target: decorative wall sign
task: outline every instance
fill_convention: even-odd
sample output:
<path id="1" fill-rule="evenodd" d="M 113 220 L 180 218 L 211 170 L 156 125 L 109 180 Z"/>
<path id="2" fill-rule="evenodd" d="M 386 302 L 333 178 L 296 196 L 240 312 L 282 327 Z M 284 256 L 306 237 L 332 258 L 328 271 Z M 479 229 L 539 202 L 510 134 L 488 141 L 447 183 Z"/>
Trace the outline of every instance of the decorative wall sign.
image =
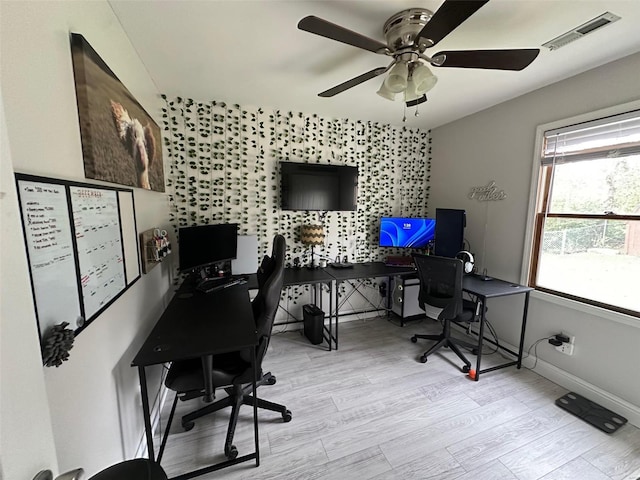
<path id="1" fill-rule="evenodd" d="M 495 185 L 495 181 L 492 180 L 485 186 L 472 187 L 468 196 L 469 199 L 475 199 L 479 201 L 493 201 L 504 200 L 507 196 L 504 190 L 499 190 Z"/>
<path id="2" fill-rule="evenodd" d="M 112 303 L 140 277 L 139 261 L 132 190 L 84 184 L 28 175 L 16 174 L 16 179 L 33 291 L 36 315 L 41 339 L 47 338 L 55 325 L 67 323 L 76 335 Z"/>
<path id="3" fill-rule="evenodd" d="M 164 191 L 164 181 L 161 134 L 159 127 L 83 37 L 79 34 L 71 34 L 71 48 L 85 172 L 85 177 L 115 183 L 160 191 Z"/>

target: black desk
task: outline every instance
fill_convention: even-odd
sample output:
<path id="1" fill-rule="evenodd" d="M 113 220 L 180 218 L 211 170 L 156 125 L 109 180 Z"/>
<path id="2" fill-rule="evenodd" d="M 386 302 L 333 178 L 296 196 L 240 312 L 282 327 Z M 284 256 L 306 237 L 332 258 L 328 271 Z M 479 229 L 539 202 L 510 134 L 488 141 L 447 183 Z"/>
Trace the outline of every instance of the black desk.
<path id="1" fill-rule="evenodd" d="M 480 374 L 515 365 L 520 369 L 522 362 L 526 324 L 528 310 L 529 294 L 533 288 L 496 279 L 485 281 L 474 275 L 465 275 L 463 281 L 463 290 L 468 293 L 475 296 L 481 304 L 481 315 L 478 338 L 478 351 L 475 378 L 478 382 Z M 504 350 L 517 357 L 517 360 L 509 362 L 483 370 L 480 369 L 481 365 L 482 349 L 484 338 L 484 329 L 486 321 L 485 315 L 487 299 L 518 294 L 525 294 L 519 348 L 517 353 L 503 346 L 497 345 L 500 349 Z"/>
<path id="2" fill-rule="evenodd" d="M 323 269 L 319 268 L 313 269 L 303 267 L 301 268 L 285 268 L 284 273 L 283 285 L 286 286 L 312 284 L 318 284 L 322 283 L 330 285 L 334 278 L 333 276 L 328 273 L 327 269 Z"/>
<path id="3" fill-rule="evenodd" d="M 135 357 L 131 365 L 138 367 L 149 460 L 156 461 L 155 457 L 145 367 L 172 361 L 193 358 L 203 358 L 204 370 L 211 369 L 211 355 L 249 348 L 253 354 L 252 361 L 255 373 L 255 347 L 258 343 L 257 333 L 248 292 L 248 285 L 244 284 L 222 289 L 218 291 L 207 294 L 191 290 L 190 285 L 184 285 L 178 290 Z M 187 479 L 242 462 L 254 459 L 259 467 L 259 456 L 257 408 L 254 402 L 254 430 L 255 452 L 235 459 L 226 461 L 177 476 L 176 479 Z M 160 463 L 173 415 L 173 408 L 158 455 L 157 462 Z M 213 390 L 212 385 L 207 385 L 207 395 L 211 394 Z M 252 394 L 256 395 L 255 374 Z M 212 377 L 205 374 L 205 379 Z"/>
<path id="4" fill-rule="evenodd" d="M 354 293 L 358 291 L 358 287 L 362 284 L 362 280 L 369 278 L 384 277 L 389 278 L 393 276 L 415 274 L 415 268 L 412 266 L 403 267 L 395 266 L 388 266 L 381 262 L 369 262 L 365 263 L 354 263 L 352 268 L 333 268 L 329 266 L 326 269 L 335 280 L 335 285 L 336 307 L 333 313 L 335 316 L 335 335 L 330 335 L 330 351 L 331 349 L 331 340 L 335 341 L 335 348 L 338 349 L 338 329 L 340 305 L 340 292 L 339 287 L 341 282 L 345 281 L 360 280 L 358 285 L 351 285 L 355 288 L 349 294 L 345 296 L 343 303 Z M 391 295 L 389 291 L 387 298 L 387 306 L 386 310 L 390 311 L 390 305 Z M 388 280 L 387 285 L 391 284 Z"/>

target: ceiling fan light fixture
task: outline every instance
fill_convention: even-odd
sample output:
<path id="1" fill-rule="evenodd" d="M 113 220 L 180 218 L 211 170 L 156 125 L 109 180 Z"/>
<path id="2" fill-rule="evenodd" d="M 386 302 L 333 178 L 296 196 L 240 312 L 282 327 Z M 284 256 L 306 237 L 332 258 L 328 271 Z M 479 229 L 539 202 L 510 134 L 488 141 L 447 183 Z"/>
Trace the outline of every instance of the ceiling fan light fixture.
<path id="1" fill-rule="evenodd" d="M 407 83 L 407 87 L 404 92 L 404 101 L 409 102 L 417 99 L 421 97 L 422 93 L 418 93 L 416 87 L 415 83 L 412 77 L 410 77 Z"/>
<path id="2" fill-rule="evenodd" d="M 415 85 L 415 90 L 419 97 L 424 94 L 433 88 L 436 84 L 438 80 L 437 78 L 430 70 L 427 66 L 421 63 L 415 63 L 412 74 L 412 80 Z"/>
<path id="3" fill-rule="evenodd" d="M 387 89 L 394 93 L 399 93 L 405 90 L 407 86 L 407 81 L 409 74 L 408 70 L 408 66 L 406 62 L 397 62 L 391 69 L 385 81 L 385 85 Z"/>
<path id="4" fill-rule="evenodd" d="M 396 93 L 393 92 L 387 88 L 386 83 L 386 78 L 382 83 L 381 87 L 380 88 L 377 92 L 377 94 L 383 98 L 393 101 L 395 100 Z"/>
<path id="5" fill-rule="evenodd" d="M 331 97 L 356 86 L 377 76 L 388 73 L 383 85 L 377 94 L 392 101 L 399 92 L 409 98 L 419 94 L 417 99 L 407 102 L 415 105 L 426 101 L 426 93 L 434 87 L 438 80 L 427 66 L 515 71 L 523 70 L 539 55 L 540 49 L 446 50 L 430 55 L 425 53 L 426 49 L 433 47 L 455 30 L 480 9 L 489 0 L 443 0 L 436 12 L 418 8 L 405 9 L 389 18 L 383 28 L 386 44 L 312 15 L 303 18 L 298 24 L 298 29 L 377 54 L 393 57 L 393 62 L 387 67 L 380 67 L 360 75 L 318 94 L 321 97 Z M 608 13 L 577 28 L 577 33 L 584 35 L 618 18 L 612 14 Z M 409 81 L 412 77 L 414 85 L 406 92 Z"/>

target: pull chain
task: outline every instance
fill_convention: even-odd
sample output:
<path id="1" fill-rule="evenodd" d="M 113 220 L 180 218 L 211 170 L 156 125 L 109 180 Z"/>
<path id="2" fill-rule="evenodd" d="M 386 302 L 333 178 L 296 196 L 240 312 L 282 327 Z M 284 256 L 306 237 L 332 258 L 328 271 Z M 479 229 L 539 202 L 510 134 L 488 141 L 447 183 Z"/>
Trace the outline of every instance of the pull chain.
<path id="1" fill-rule="evenodd" d="M 416 108 L 414 116 L 417 117 L 419 117 L 419 108 L 417 104 L 416 107 Z"/>
<path id="2" fill-rule="evenodd" d="M 403 102 L 403 117 L 402 121 L 405 122 L 407 121 L 406 114 L 406 104 L 407 103 Z"/>

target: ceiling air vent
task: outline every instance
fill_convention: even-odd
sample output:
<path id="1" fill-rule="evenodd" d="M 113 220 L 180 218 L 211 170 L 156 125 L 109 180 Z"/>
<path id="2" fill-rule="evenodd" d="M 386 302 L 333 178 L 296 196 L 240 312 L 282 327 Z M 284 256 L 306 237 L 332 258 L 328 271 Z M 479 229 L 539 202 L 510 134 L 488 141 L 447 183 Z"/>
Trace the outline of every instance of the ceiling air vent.
<path id="1" fill-rule="evenodd" d="M 606 13 L 594 18 L 587 22 L 541 45 L 550 49 L 551 50 L 555 50 L 601 28 L 622 18 L 609 12 Z"/>

